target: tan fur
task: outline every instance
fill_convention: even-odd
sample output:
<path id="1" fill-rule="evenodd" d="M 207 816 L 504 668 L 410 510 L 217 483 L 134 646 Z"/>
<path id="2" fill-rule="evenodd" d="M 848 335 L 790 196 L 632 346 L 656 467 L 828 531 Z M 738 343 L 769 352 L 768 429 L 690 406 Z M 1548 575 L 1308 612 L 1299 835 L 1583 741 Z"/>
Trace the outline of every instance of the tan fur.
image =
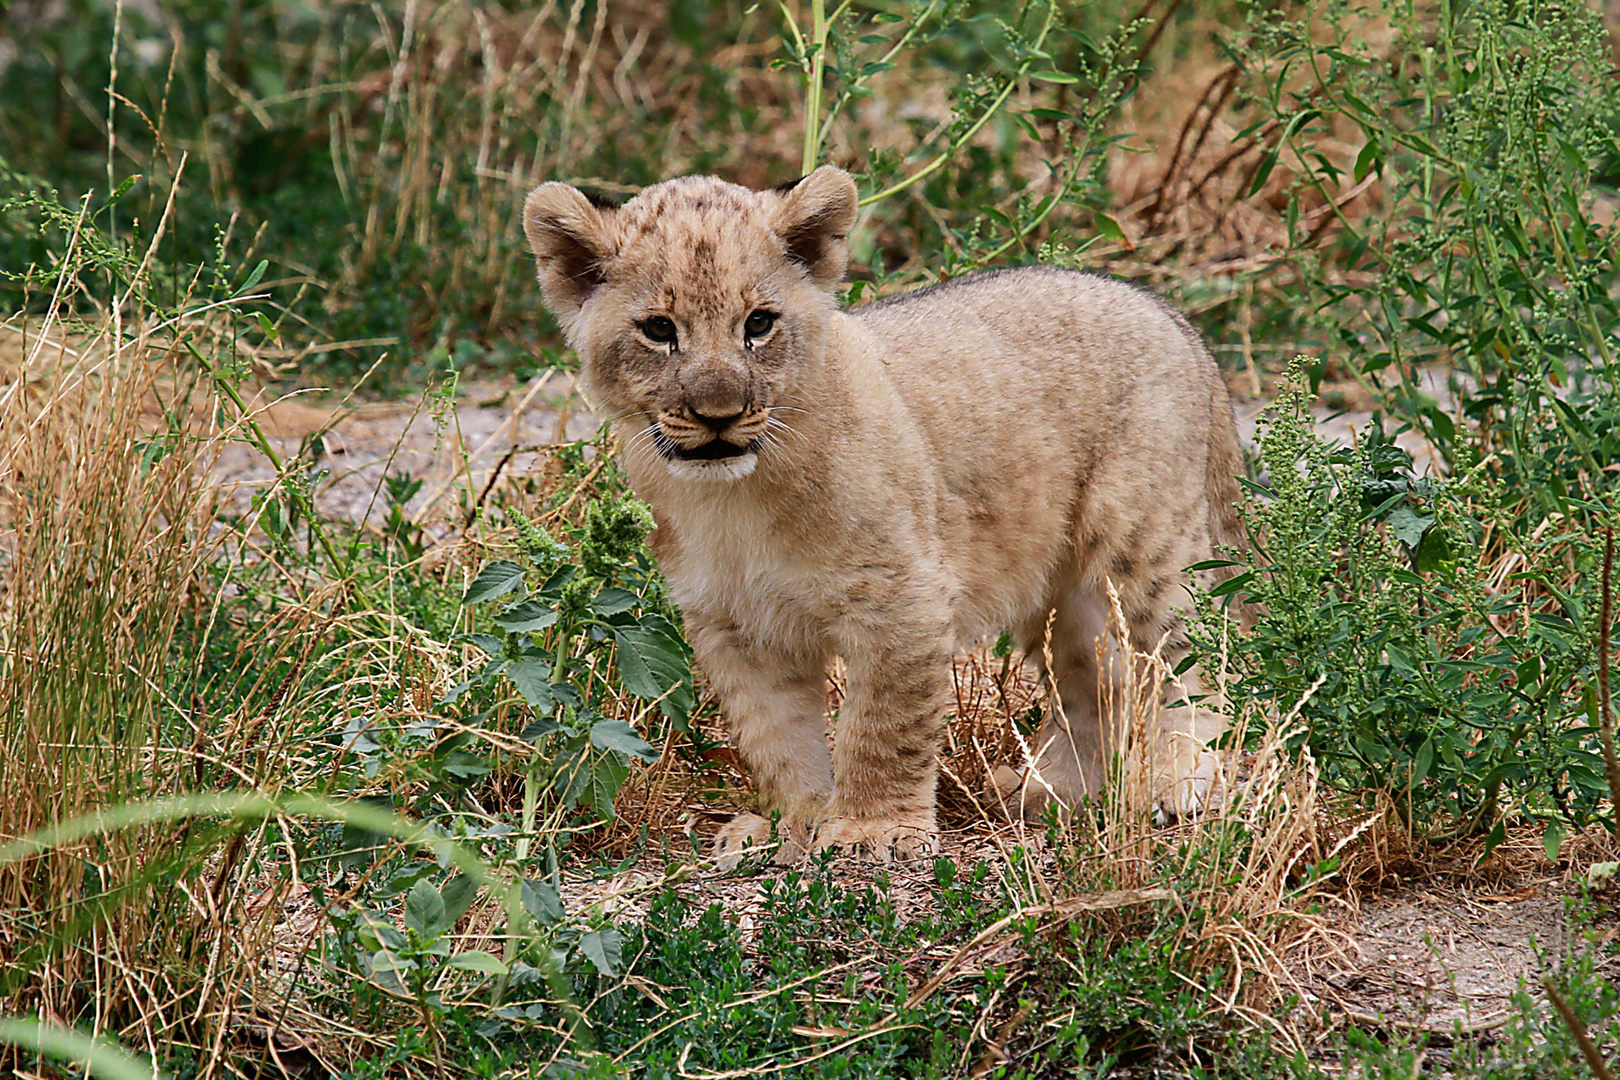
<path id="1" fill-rule="evenodd" d="M 954 652 L 1006 626 L 1034 656 L 1054 609 L 1052 654 L 1066 710 L 1042 728 L 1035 790 L 1069 802 L 1098 790 L 1111 741 L 1098 716 L 1097 637 L 1104 630 L 1107 580 L 1118 589 L 1133 640 L 1179 659 L 1189 647 L 1177 606 L 1187 605 L 1185 568 L 1237 539 L 1232 509 L 1241 462 L 1227 390 L 1207 350 L 1185 320 L 1149 293 L 1103 277 L 1043 268 L 985 272 L 845 313 L 834 302 L 857 204 L 852 180 L 827 166 L 789 188 L 757 193 L 705 176 L 651 186 L 620 209 L 598 209 L 566 184 L 544 184 L 528 196 L 523 219 L 546 298 L 580 356 L 589 400 L 622 426 L 625 471 L 658 520 L 652 541 L 701 666 L 717 690 L 767 810 L 781 811 L 784 858 L 809 847 L 850 846 L 880 857 L 920 855 L 934 843 L 936 766 Z M 1202 743 L 1217 731 L 1184 706 L 1165 710 L 1160 742 L 1172 750 L 1163 796 L 1171 813 L 1196 807 L 1207 780 Z M 824 674 L 833 655 L 845 659 L 849 685 L 830 753 L 824 727 Z M 771 833 L 762 816 L 738 817 L 716 842 L 724 862 Z M 756 310 L 777 315 L 768 332 L 750 339 L 746 320 Z M 715 461 L 678 459 L 703 448 L 738 452 Z M 674 323 L 674 342 L 654 341 L 662 317 Z"/>

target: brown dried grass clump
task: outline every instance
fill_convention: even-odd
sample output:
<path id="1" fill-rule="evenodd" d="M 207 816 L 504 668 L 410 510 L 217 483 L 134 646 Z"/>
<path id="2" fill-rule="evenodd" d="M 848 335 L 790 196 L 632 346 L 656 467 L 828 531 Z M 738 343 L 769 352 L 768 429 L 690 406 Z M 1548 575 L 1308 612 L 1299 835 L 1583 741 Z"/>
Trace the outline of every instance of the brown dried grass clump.
<path id="1" fill-rule="evenodd" d="M 72 343 L 49 321 L 22 351 L 10 392 L 0 398 L 0 493 L 5 531 L 0 537 L 4 593 L 0 613 L 0 843 L 126 801 L 174 792 L 191 769 L 165 732 L 174 708 L 163 696 L 175 627 L 202 603 L 202 569 L 216 548 L 206 475 L 207 435 L 184 426 L 157 440 L 142 429 L 142 407 L 156 376 L 144 327 L 105 325 Z M 174 924 L 195 926 L 196 909 L 181 891 L 138 904 L 119 894 L 150 878 L 154 852 L 171 853 L 174 839 L 163 826 L 112 831 L 92 840 L 58 846 L 0 868 L 0 965 L 14 972 L 4 988 L 7 1012 L 37 1011 L 73 1023 L 87 1015 L 131 1015 L 156 1006 L 173 991 L 164 973 L 150 968 L 155 933 L 180 964 L 204 963 L 206 935 L 173 938 Z"/>

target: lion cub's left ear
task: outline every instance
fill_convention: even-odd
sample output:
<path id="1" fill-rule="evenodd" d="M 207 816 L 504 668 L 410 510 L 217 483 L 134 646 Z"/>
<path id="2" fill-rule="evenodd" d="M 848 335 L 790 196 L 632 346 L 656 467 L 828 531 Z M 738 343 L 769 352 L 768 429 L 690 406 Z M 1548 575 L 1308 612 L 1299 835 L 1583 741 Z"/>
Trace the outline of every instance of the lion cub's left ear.
<path id="1" fill-rule="evenodd" d="M 605 281 L 605 267 L 614 254 L 614 234 L 611 218 L 613 212 L 594 205 L 582 192 L 562 182 L 548 182 L 533 189 L 525 200 L 522 219 L 526 237 L 537 260 L 538 277 L 546 303 L 567 330 L 584 304 Z"/>
<path id="2" fill-rule="evenodd" d="M 842 281 L 848 260 L 847 237 L 856 220 L 858 205 L 857 188 L 849 174 L 833 166 L 822 166 L 784 190 L 778 188 L 780 203 L 774 218 L 774 228 L 785 244 L 789 258 L 806 268 L 816 285 L 830 291 Z"/>

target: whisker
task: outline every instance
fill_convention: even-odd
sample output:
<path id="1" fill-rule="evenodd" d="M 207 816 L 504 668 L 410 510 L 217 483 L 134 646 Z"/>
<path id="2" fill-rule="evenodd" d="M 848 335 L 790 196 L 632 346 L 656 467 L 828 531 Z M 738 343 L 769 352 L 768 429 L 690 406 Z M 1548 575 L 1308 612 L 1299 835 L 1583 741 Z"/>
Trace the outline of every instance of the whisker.
<path id="1" fill-rule="evenodd" d="M 810 438 L 802 432 L 780 420 L 773 417 L 767 419 L 767 431 L 784 431 L 792 434 L 799 439 L 802 444 L 810 445 Z"/>

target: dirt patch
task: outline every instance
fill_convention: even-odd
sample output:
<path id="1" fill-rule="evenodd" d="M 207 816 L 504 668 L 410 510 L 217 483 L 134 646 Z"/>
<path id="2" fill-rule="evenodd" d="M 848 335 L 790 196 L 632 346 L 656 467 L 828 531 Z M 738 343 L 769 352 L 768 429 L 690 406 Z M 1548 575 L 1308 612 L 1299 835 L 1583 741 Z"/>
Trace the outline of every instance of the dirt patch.
<path id="1" fill-rule="evenodd" d="M 1528 879 L 1505 891 L 1502 885 L 1425 885 L 1365 897 L 1349 912 L 1330 922 L 1329 931 L 1345 948 L 1303 978 L 1307 1010 L 1325 1013 L 1320 1018 L 1380 1029 L 1448 1035 L 1489 1031 L 1504 1021 L 1511 1012 L 1510 996 L 1523 985 L 1538 982 L 1545 958 L 1557 959 L 1571 947 L 1565 915 L 1570 886 L 1559 876 Z"/>

